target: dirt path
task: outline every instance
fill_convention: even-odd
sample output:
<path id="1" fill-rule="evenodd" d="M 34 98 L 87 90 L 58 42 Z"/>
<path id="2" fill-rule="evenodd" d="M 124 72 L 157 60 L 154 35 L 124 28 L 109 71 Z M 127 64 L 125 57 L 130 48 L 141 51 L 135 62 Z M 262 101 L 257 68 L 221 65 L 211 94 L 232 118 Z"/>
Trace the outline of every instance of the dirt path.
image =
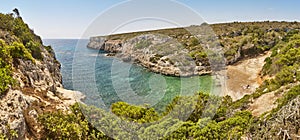
<path id="1" fill-rule="evenodd" d="M 253 102 L 254 103 L 250 105 L 249 109 L 252 113 L 255 116 L 259 116 L 264 113 L 271 110 L 277 106 L 276 101 L 279 97 L 279 94 L 277 97 L 272 91 L 271 93 L 267 93 L 261 96 Z"/>
<path id="2" fill-rule="evenodd" d="M 252 104 L 250 104 L 249 110 L 251 111 L 254 116 L 259 116 L 264 113 L 268 111 L 270 111 L 277 106 L 276 100 L 281 97 L 282 97 L 282 94 L 288 92 L 290 89 L 290 87 L 294 87 L 295 86 L 300 85 L 300 82 L 296 82 L 298 83 L 293 83 L 283 86 L 280 88 L 276 90 L 265 94 L 256 99 Z"/>
<path id="3" fill-rule="evenodd" d="M 261 80 L 259 75 L 261 71 L 264 64 L 264 59 L 271 55 L 269 53 L 257 57 L 245 60 L 243 60 L 234 65 L 231 65 L 227 67 L 227 80 L 226 82 L 227 86 L 227 90 L 226 94 L 232 97 L 234 99 L 232 100 L 237 100 L 243 97 L 244 95 L 253 93 L 256 89 L 261 84 Z"/>

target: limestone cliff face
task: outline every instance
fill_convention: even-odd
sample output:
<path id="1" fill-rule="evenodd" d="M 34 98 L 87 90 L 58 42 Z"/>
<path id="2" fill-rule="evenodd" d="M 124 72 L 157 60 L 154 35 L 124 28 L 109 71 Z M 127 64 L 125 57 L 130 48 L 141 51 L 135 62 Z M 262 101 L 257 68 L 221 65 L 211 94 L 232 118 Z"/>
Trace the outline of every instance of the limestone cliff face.
<path id="1" fill-rule="evenodd" d="M 209 66 L 206 66 L 200 63 L 197 63 L 194 59 L 189 56 L 189 51 L 184 48 L 178 41 L 166 36 L 160 35 L 148 34 L 140 35 L 127 40 L 108 40 L 104 37 L 92 37 L 87 47 L 94 49 L 98 49 L 114 55 L 115 56 L 126 62 L 134 62 L 143 66 L 154 72 L 172 76 L 188 76 L 208 74 L 211 73 Z"/>
<path id="2" fill-rule="evenodd" d="M 89 49 L 90 48 L 101 50 L 104 49 L 105 45 L 106 40 L 107 42 L 106 37 L 92 37 L 91 36 L 90 41 L 88 45 Z"/>
<path id="3" fill-rule="evenodd" d="M 74 104 L 77 98 L 79 99 L 83 97 L 80 93 L 63 89 L 62 84 L 62 77 L 60 71 L 60 64 L 55 58 L 54 54 L 52 50 L 46 50 L 44 46 L 40 46 L 42 52 L 43 60 L 35 60 L 35 62 L 29 61 L 31 60 L 14 59 L 13 66 L 13 77 L 16 81 L 17 87 L 10 88 L 8 92 L 0 98 L 0 134 L 9 135 L 9 130 L 15 130 L 18 134 L 18 139 L 24 139 L 30 137 L 38 138 L 40 137 L 39 133 L 41 130 L 38 124 L 39 124 L 37 120 L 39 114 L 48 111 L 54 111 L 58 110 L 69 111 L 69 105 Z"/>
<path id="4" fill-rule="evenodd" d="M 122 45 L 124 42 L 125 41 L 117 40 L 107 40 L 106 37 L 91 37 L 89 42 L 88 47 L 91 48 L 99 50 L 103 50 L 111 53 L 118 53 L 122 51 Z"/>
<path id="5" fill-rule="evenodd" d="M 55 93 L 56 86 L 57 87 L 62 87 L 61 82 L 62 84 L 62 77 L 60 71 L 60 63 L 55 59 L 54 54 L 50 54 L 45 48 L 41 47 L 42 49 L 43 60 L 41 61 L 36 60 L 35 64 L 31 61 L 25 61 L 20 59 L 16 59 L 13 67 L 15 68 L 14 78 L 17 79 L 19 83 L 21 88 L 27 87 L 31 87 L 36 89 L 37 91 L 41 91 L 48 90 Z"/>
<path id="6" fill-rule="evenodd" d="M 264 53 L 272 48 L 282 39 L 287 35 L 289 30 L 300 28 L 300 24 L 295 22 L 294 23 L 284 22 L 247 22 L 243 23 L 229 23 L 198 26 L 193 26 L 182 28 L 164 29 L 158 30 L 137 32 L 111 35 L 98 37 L 91 37 L 88 46 L 90 48 L 106 51 L 109 56 L 119 54 L 118 57 L 125 61 L 134 61 L 144 66 L 152 71 L 168 75 L 177 76 L 179 72 L 182 76 L 199 75 L 209 73 L 219 67 L 223 68 L 223 65 L 228 65 L 233 64 L 242 59 L 252 58 Z M 189 57 L 193 58 L 193 64 L 188 67 L 185 62 L 191 61 Z M 181 47 L 173 47 L 171 41 L 176 44 Z M 158 34 L 167 36 L 163 40 Z M 221 52 L 221 55 L 214 55 L 215 52 Z M 173 58 L 173 61 L 165 61 L 170 59 Z M 178 54 L 176 57 L 170 54 Z M 188 57 L 182 57 L 183 54 Z M 184 67 L 180 66 L 185 63 Z M 160 52 L 165 51 L 164 54 Z"/>

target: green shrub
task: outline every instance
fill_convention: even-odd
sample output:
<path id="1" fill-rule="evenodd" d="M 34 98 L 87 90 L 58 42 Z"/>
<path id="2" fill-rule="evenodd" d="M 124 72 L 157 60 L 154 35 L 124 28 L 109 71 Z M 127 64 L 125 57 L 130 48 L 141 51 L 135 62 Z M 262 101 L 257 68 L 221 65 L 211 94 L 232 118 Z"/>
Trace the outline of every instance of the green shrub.
<path id="1" fill-rule="evenodd" d="M 24 45 L 20 43 L 14 42 L 9 48 L 11 56 L 14 58 L 17 58 L 30 60 L 34 62 L 34 59 L 31 54 L 25 47 Z"/>
<path id="2" fill-rule="evenodd" d="M 246 111 L 241 111 L 243 112 L 237 112 L 234 116 L 223 121 L 218 123 L 213 120 L 209 121 L 208 120 L 204 121 L 202 120 L 204 119 L 199 119 L 199 122 L 197 123 L 198 127 L 194 126 L 192 137 L 198 139 L 241 139 L 242 136 L 246 133 L 247 133 L 251 125 L 252 121 L 252 117 L 251 113 Z"/>
<path id="3" fill-rule="evenodd" d="M 50 46 L 44 46 L 44 47 L 50 54 L 54 54 L 54 51 L 52 47 Z"/>
<path id="4" fill-rule="evenodd" d="M 10 66 L 7 66 L 3 68 L 0 68 L 0 95 L 6 91 L 9 87 L 9 85 L 12 85 L 14 81 L 11 75 L 13 74 L 11 74 L 11 70 Z"/>
<path id="5" fill-rule="evenodd" d="M 10 14 L 4 14 L 0 13 L 0 29 L 7 31 L 11 31 L 11 29 L 13 26 L 14 19 L 12 15 Z"/>
<path id="6" fill-rule="evenodd" d="M 122 102 L 117 102 L 112 105 L 111 109 L 114 114 L 122 118 L 127 120 L 134 121 L 142 123 L 146 123 L 158 120 L 159 116 L 157 112 L 153 109 L 155 108 L 150 108 L 135 106 L 129 105 L 128 103 Z"/>
<path id="7" fill-rule="evenodd" d="M 5 65 L 9 65 L 12 61 L 12 56 L 10 54 L 9 46 L 7 45 L 6 44 L 3 40 L 0 39 L 0 54 L 1 54 L 0 56 L 1 60 L 0 58 L 1 65 L 0 63 L 1 68 L 7 66 Z"/>
<path id="8" fill-rule="evenodd" d="M 268 75 L 276 77 L 274 79 L 266 80 L 260 87 L 257 91 L 261 93 L 266 89 L 268 89 L 268 93 L 269 92 L 276 90 L 285 85 L 299 81 L 299 76 L 298 76 L 300 72 L 298 71 L 300 67 L 299 65 L 300 59 L 300 36 L 298 39 L 299 34 L 293 34 L 293 36 L 290 36 L 289 39 L 285 39 L 289 42 L 282 42 L 280 43 L 273 49 L 271 57 L 266 58 L 266 61 L 265 59 L 266 64 L 264 65 L 263 70 L 264 75 Z"/>
<path id="9" fill-rule="evenodd" d="M 192 37 L 190 40 L 191 44 L 190 42 L 191 46 L 198 46 L 196 45 L 200 44 L 199 39 L 195 38 L 197 37 Z"/>
<path id="10" fill-rule="evenodd" d="M 40 49 L 41 44 L 33 42 L 34 41 L 29 41 L 26 45 L 26 49 L 27 47 L 30 51 L 33 58 L 34 57 L 36 59 L 42 60 L 43 58 L 43 56 L 41 52 L 41 47 Z"/>
<path id="11" fill-rule="evenodd" d="M 42 125 L 44 128 L 44 138 L 47 139 L 108 139 L 110 138 L 104 136 L 104 134 L 91 126 L 85 118 L 81 111 L 80 110 L 79 104 L 76 104 L 71 107 L 72 111 L 73 112 L 68 114 L 58 111 L 59 112 L 50 113 L 46 113 L 39 116 L 39 121 Z"/>
<path id="12" fill-rule="evenodd" d="M 192 57 L 194 59 L 200 60 L 203 59 L 207 58 L 207 55 L 205 51 L 194 51 L 189 54 L 191 58 Z"/>
<path id="13" fill-rule="evenodd" d="M 24 45 L 31 41 L 35 39 L 35 36 L 29 28 L 27 24 L 25 24 L 23 20 L 21 19 L 23 18 L 15 18 L 14 21 L 14 25 L 12 31 L 14 34 L 15 35 L 21 40 Z"/>
<path id="14" fill-rule="evenodd" d="M 0 40 L 0 95 L 6 91 L 9 87 L 9 85 L 12 85 L 14 81 L 12 77 L 11 69 L 11 65 L 10 64 L 12 60 L 12 58 L 8 49 L 8 47 L 3 40 Z"/>
<path id="15" fill-rule="evenodd" d="M 214 117 L 215 113 L 216 113 L 221 101 L 221 97 L 219 97 L 212 95 L 207 94 L 200 92 L 192 96 L 179 96 L 173 99 L 173 101 L 166 107 L 166 111 L 162 114 L 164 115 L 168 115 L 180 120 L 186 120 L 186 118 L 188 118 L 187 120 L 194 122 L 197 122 L 199 118 L 208 117 Z"/>

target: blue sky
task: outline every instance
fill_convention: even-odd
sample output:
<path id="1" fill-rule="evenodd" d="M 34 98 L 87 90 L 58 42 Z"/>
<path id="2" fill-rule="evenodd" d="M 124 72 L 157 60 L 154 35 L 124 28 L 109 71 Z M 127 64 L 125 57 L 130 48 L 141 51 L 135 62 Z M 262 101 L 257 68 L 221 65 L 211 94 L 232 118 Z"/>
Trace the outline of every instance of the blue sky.
<path id="1" fill-rule="evenodd" d="M 117 10 L 119 6 L 129 1 L 121 0 L 48 0 L 40 1 L 36 0 L 0 0 L 0 12 L 5 13 L 10 13 L 14 7 L 18 8 L 23 18 L 37 34 L 41 35 L 44 38 L 81 38 L 99 34 L 103 35 L 111 32 L 105 30 L 111 25 L 117 26 L 114 22 L 122 16 L 131 17 L 129 14 L 134 12 L 143 15 L 146 9 L 145 5 L 142 6 L 137 4 L 130 7 L 132 9 L 120 8 Z M 296 0 L 230 0 L 178 0 L 176 1 L 190 8 L 201 16 L 203 20 L 209 23 L 216 23 L 238 21 L 263 21 L 267 20 L 286 21 L 300 21 L 300 1 Z M 166 2 L 162 3 L 155 0 L 138 0 L 153 5 L 152 10 L 159 14 L 164 14 L 184 20 L 180 25 L 184 26 L 193 24 L 197 24 L 195 19 L 184 17 L 181 8 L 173 10 Z M 176 26 L 176 25 L 167 24 L 166 22 L 149 21 L 143 20 L 145 22 L 139 21 L 132 24 L 128 24 L 118 32 L 128 32 L 132 31 L 171 27 Z M 86 32 L 92 23 L 97 19 L 102 23 L 98 30 L 104 31 L 106 32 L 98 32 L 88 33 Z M 106 19 L 99 18 L 102 14 L 114 8 L 117 14 L 111 14 L 114 16 L 106 16 Z M 161 5 L 160 8 L 156 10 L 155 6 Z M 161 1 L 168 1 L 166 0 L 158 0 Z"/>

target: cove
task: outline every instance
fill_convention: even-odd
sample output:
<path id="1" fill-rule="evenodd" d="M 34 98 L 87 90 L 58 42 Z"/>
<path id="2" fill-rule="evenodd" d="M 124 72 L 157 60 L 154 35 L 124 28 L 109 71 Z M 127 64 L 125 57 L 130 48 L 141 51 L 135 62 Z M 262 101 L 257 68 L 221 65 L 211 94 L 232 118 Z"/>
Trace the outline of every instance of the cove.
<path id="1" fill-rule="evenodd" d="M 63 78 L 63 84 L 66 89 L 74 90 L 78 90 L 82 92 L 86 95 L 86 99 L 82 102 L 89 105 L 94 105 L 108 110 L 112 104 L 119 101 L 122 101 L 137 105 L 147 105 L 155 108 L 159 112 L 163 112 L 166 106 L 177 96 L 192 95 L 200 90 L 209 94 L 211 90 L 212 80 L 211 76 L 196 76 L 183 78 L 167 76 L 154 73 L 138 65 L 123 62 L 113 57 L 109 57 L 105 56 L 104 52 L 97 50 L 90 49 L 86 47 L 88 40 L 66 39 L 52 39 L 50 40 L 43 40 L 45 45 L 51 45 L 55 51 L 56 57 L 61 64 L 61 70 Z M 82 88 L 74 87 L 74 82 L 80 83 Z M 96 83 L 90 83 L 92 78 Z M 80 79 L 80 81 L 74 79 L 75 75 L 76 79 Z M 91 63 L 95 63 L 92 66 Z"/>

